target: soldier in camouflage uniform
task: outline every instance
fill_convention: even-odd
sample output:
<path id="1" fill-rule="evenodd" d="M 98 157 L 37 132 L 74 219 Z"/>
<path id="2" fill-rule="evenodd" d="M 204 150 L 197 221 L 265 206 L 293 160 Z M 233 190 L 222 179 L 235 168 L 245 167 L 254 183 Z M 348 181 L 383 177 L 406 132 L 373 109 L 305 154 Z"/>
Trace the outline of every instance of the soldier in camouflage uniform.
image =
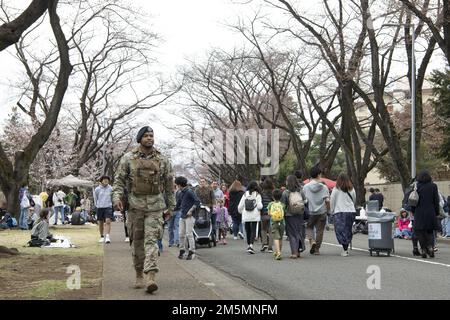
<path id="1" fill-rule="evenodd" d="M 129 190 L 128 200 L 129 204 L 128 219 L 128 228 L 130 235 L 130 244 L 132 248 L 133 263 L 136 271 L 136 281 L 135 288 L 141 288 L 145 286 L 148 293 L 152 293 L 158 289 L 155 279 L 155 275 L 159 270 L 157 265 L 158 255 L 157 240 L 162 236 L 164 219 L 170 217 L 171 211 L 175 205 L 173 190 L 173 179 L 171 165 L 168 159 L 159 152 L 153 148 L 154 138 L 153 130 L 149 127 L 142 127 L 137 136 L 137 141 L 141 145 L 123 156 L 116 173 L 113 188 L 113 203 L 116 210 L 122 211 L 123 205 L 121 201 L 125 188 Z M 147 279 L 144 284 L 144 273 Z"/>

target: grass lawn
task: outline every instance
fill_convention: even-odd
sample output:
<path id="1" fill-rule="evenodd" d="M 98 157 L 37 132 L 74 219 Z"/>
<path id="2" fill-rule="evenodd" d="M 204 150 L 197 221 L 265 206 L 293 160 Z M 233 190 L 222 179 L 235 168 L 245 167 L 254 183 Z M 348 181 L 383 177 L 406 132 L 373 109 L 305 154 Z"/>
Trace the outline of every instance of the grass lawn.
<path id="1" fill-rule="evenodd" d="M 76 248 L 31 248 L 26 246 L 30 238 L 30 231 L 10 230 L 0 232 L 0 246 L 19 249 L 20 255 L 15 256 L 0 255 L 0 299 L 97 299 L 101 297 L 101 287 L 103 263 L 103 246 L 97 243 L 98 237 L 98 228 L 94 226 L 75 226 L 67 225 L 63 226 L 50 227 L 50 232 L 54 235 L 62 235 L 71 239 Z M 70 290 L 67 285 L 73 277 L 71 273 L 67 273 L 69 266 L 79 266 L 81 289 Z"/>

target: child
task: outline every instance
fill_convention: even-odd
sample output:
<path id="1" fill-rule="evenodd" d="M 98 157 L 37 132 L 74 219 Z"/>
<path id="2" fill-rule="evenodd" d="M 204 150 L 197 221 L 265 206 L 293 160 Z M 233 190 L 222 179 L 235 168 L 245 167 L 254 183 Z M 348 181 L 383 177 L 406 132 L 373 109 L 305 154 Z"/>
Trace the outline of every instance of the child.
<path id="1" fill-rule="evenodd" d="M 272 234 L 274 242 L 275 251 L 274 252 L 274 257 L 277 261 L 282 259 L 281 253 L 282 247 L 282 240 L 284 232 L 285 227 L 284 220 L 284 205 L 280 201 L 282 197 L 282 191 L 279 189 L 275 189 L 273 192 L 273 196 L 274 200 L 268 204 L 268 212 L 271 218 L 271 222 Z"/>
<path id="2" fill-rule="evenodd" d="M 227 244 L 226 239 L 227 232 L 228 228 L 229 217 L 227 208 L 224 205 L 224 199 L 217 199 L 217 204 L 215 208 L 216 218 L 217 228 L 219 231 L 219 242 L 217 243 L 225 245 Z"/>
<path id="3" fill-rule="evenodd" d="M 402 209 L 400 212 L 400 217 L 399 217 L 397 222 L 398 224 L 398 228 L 396 228 L 396 236 L 407 240 L 411 239 L 412 235 L 412 230 L 410 226 L 410 222 L 411 222 L 410 218 L 408 217 L 408 213 L 406 210 Z"/>
<path id="4" fill-rule="evenodd" d="M 31 234 L 31 240 L 29 243 L 30 246 L 35 247 L 39 247 L 49 245 L 53 241 L 53 237 L 49 232 L 49 223 L 48 219 L 49 213 L 49 209 L 47 208 L 40 212 L 40 217 L 35 223 L 32 229 Z"/>

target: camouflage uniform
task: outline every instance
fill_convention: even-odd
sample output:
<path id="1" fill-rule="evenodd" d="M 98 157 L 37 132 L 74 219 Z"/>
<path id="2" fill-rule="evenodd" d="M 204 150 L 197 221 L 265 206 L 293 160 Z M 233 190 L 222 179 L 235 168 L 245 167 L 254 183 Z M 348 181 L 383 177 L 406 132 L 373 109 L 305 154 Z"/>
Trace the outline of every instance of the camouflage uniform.
<path id="1" fill-rule="evenodd" d="M 171 165 L 168 158 L 164 157 L 161 153 L 154 149 L 148 154 L 145 154 L 140 147 L 139 147 L 125 154 L 122 158 L 116 173 L 113 188 L 113 203 L 115 204 L 122 199 L 125 187 L 130 191 L 128 197 L 129 207 L 127 224 L 130 235 L 130 245 L 132 245 L 132 251 L 133 263 L 136 271 L 142 271 L 145 273 L 159 271 L 157 264 L 158 256 L 158 251 L 157 240 L 161 237 L 163 230 L 163 212 L 167 209 L 173 210 L 175 203 L 173 191 L 173 178 Z"/>

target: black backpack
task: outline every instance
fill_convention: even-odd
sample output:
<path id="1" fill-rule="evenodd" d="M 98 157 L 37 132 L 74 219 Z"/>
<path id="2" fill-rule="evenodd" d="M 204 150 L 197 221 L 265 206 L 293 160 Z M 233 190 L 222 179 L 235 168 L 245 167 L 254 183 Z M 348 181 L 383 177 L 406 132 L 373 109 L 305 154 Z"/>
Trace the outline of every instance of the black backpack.
<path id="1" fill-rule="evenodd" d="M 253 199 L 246 198 L 245 201 L 245 210 L 248 211 L 253 211 L 256 207 L 256 201 L 257 200 Z"/>

